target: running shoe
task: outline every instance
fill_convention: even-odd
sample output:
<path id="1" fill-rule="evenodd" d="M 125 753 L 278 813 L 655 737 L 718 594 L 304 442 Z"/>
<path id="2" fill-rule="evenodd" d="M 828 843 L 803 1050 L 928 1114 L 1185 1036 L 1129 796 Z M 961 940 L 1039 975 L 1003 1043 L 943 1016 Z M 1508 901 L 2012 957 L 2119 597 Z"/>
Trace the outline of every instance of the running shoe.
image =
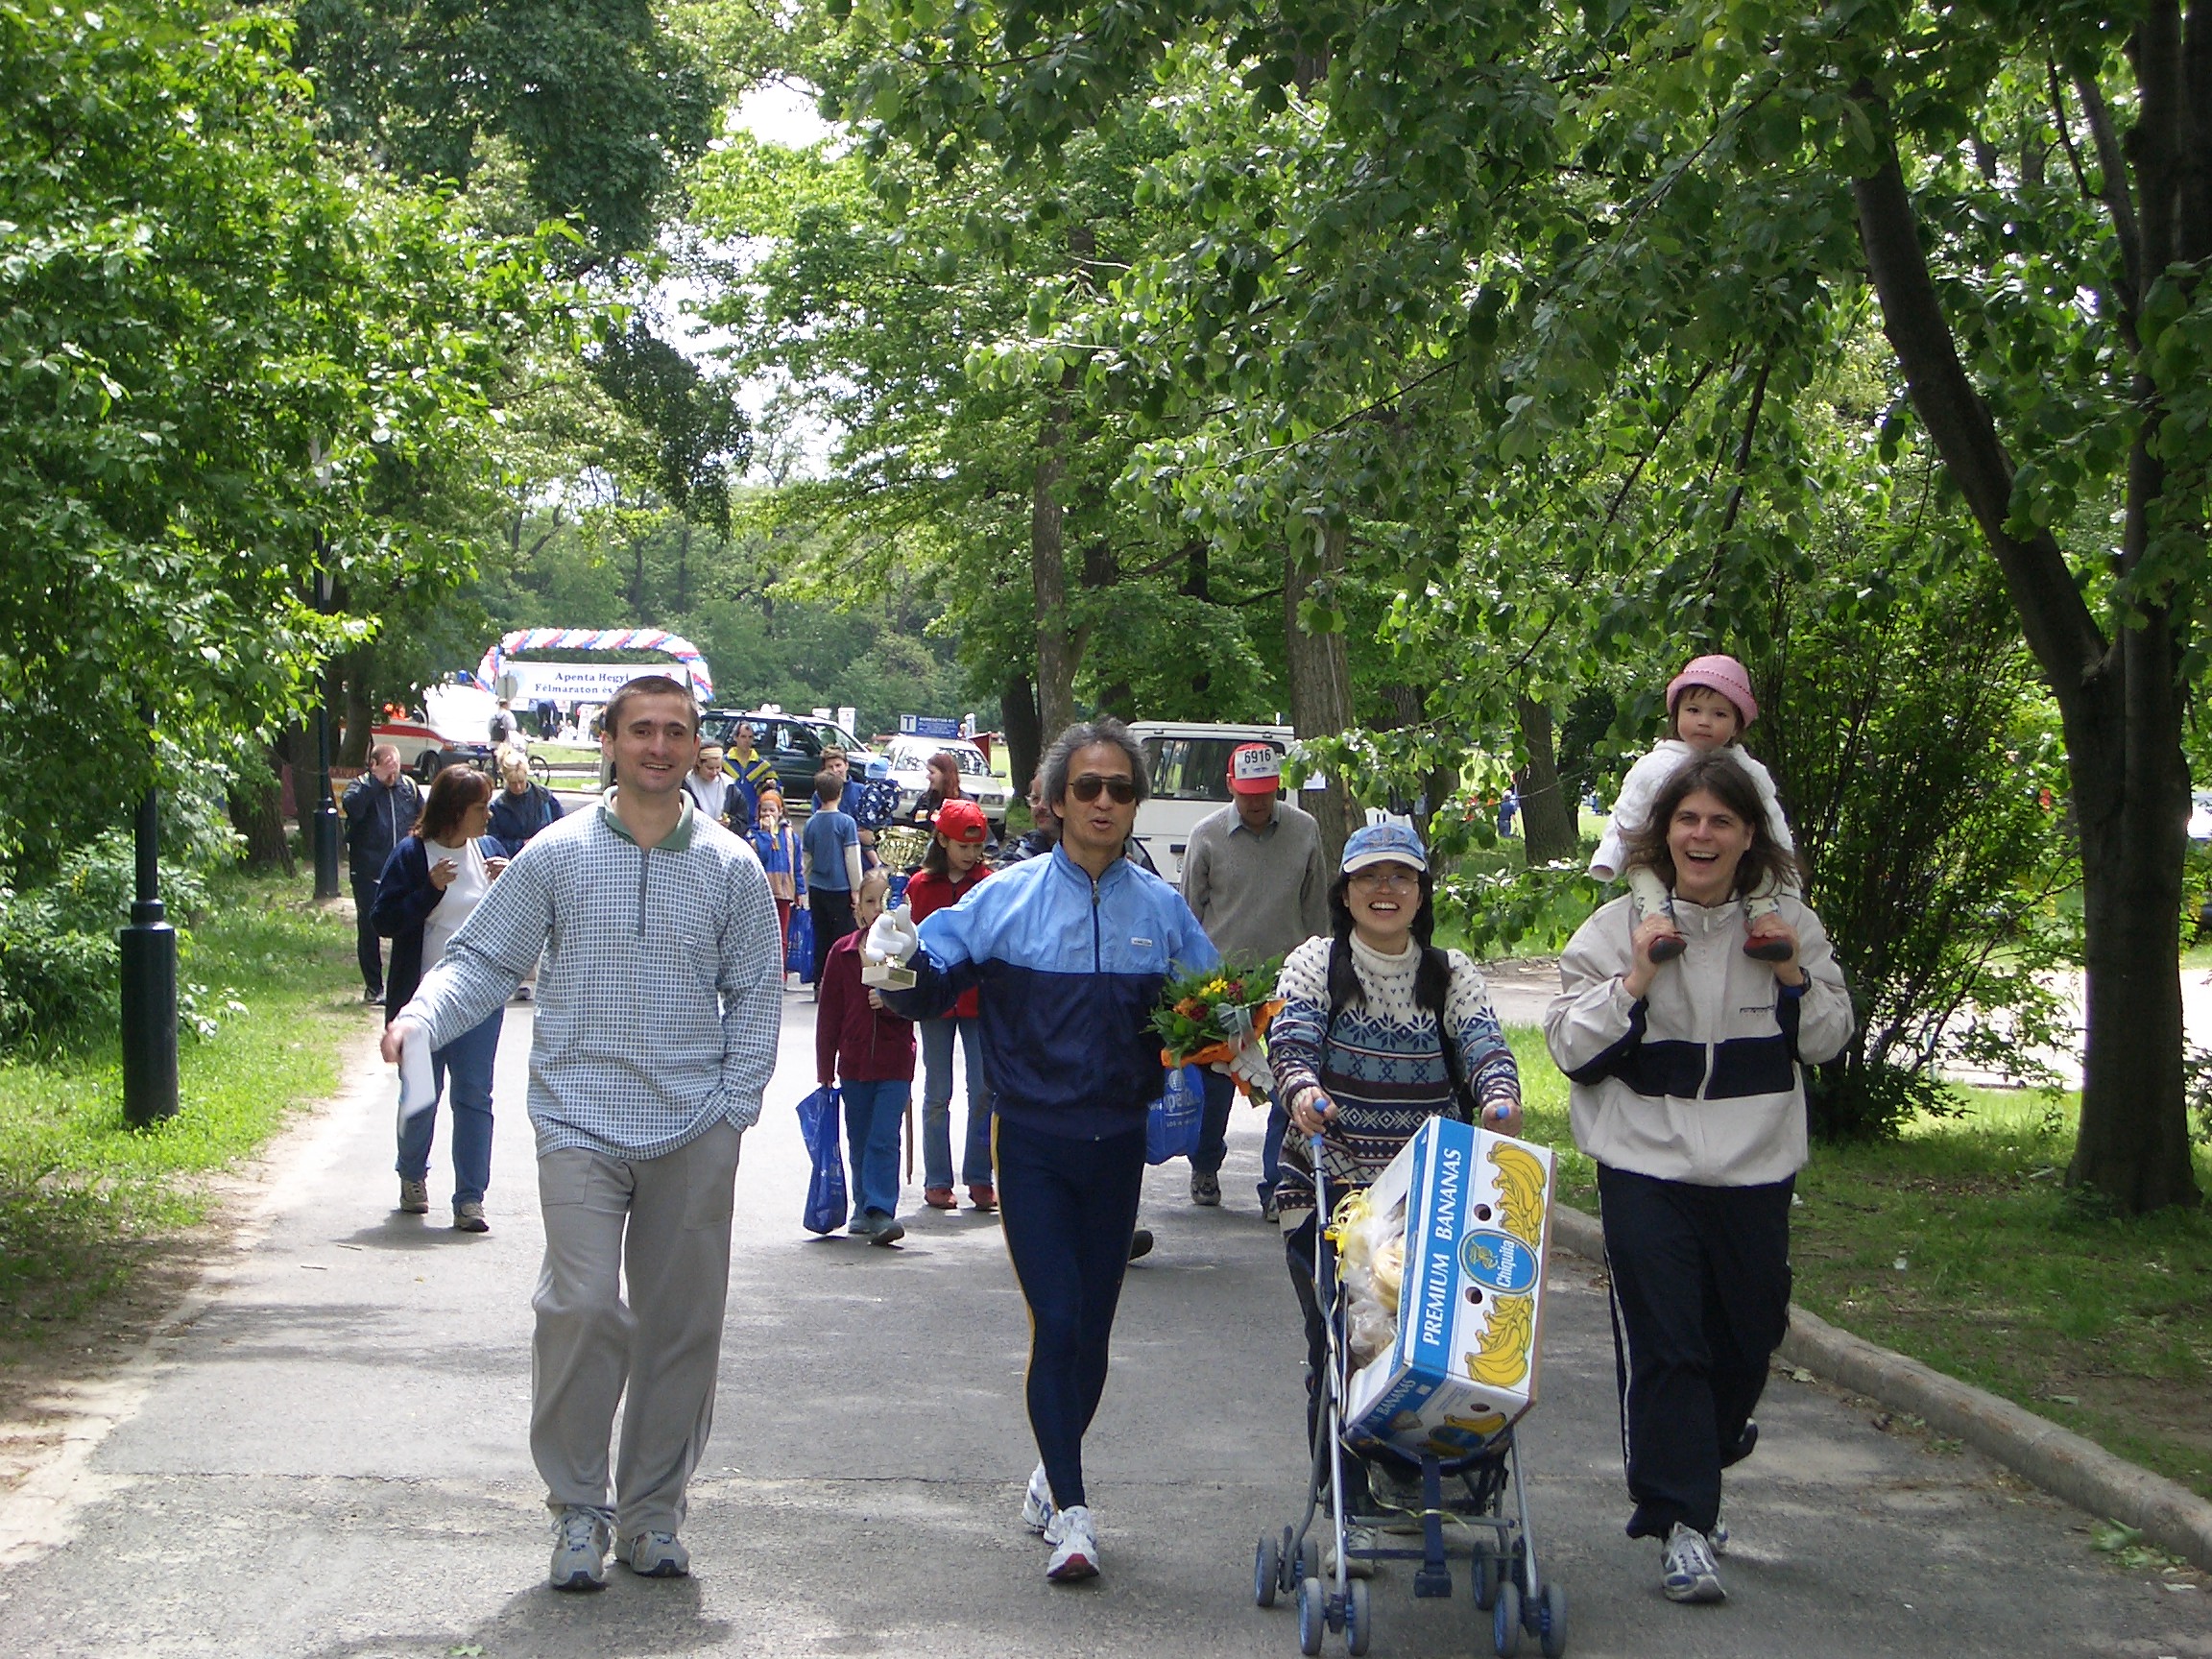
<path id="1" fill-rule="evenodd" d="M 482 1234 L 489 1231 L 482 1201 L 464 1201 L 455 1204 L 453 1225 L 455 1230 L 468 1233 Z"/>
<path id="2" fill-rule="evenodd" d="M 1218 1179 L 1214 1173 L 1194 1171 L 1190 1176 L 1190 1198 L 1193 1204 L 1202 1207 L 1215 1207 L 1219 1205 L 1221 1196 Z"/>
<path id="3" fill-rule="evenodd" d="M 400 1192 L 398 1208 L 401 1213 L 415 1214 L 428 1214 L 430 1206 L 427 1180 L 411 1180 L 402 1178 L 400 1182 Z"/>
<path id="4" fill-rule="evenodd" d="M 1717 1513 L 1716 1524 L 1708 1535 L 1708 1541 L 1716 1557 L 1726 1554 L 1730 1535 L 1724 1513 Z"/>
<path id="5" fill-rule="evenodd" d="M 610 1530 L 603 1515 L 591 1509 L 571 1506 L 563 1509 L 553 1524 L 554 1542 L 548 1577 L 553 1589 L 566 1591 L 591 1591 L 603 1588 L 606 1581 L 606 1555 L 610 1542 Z"/>
<path id="6" fill-rule="evenodd" d="M 1715 1556 L 1707 1536 L 1680 1522 L 1674 1525 L 1664 1543 L 1662 1589 L 1667 1598 L 1679 1602 L 1705 1603 L 1725 1600 L 1725 1592 L 1719 1579 Z"/>
<path id="7" fill-rule="evenodd" d="M 674 1533 L 660 1531 L 639 1534 L 632 1540 L 623 1559 L 633 1573 L 641 1576 L 663 1578 L 688 1576 L 688 1555 L 685 1548 Z"/>
<path id="8" fill-rule="evenodd" d="M 1056 1513 L 1045 1466 L 1041 1462 L 1032 1474 L 1026 1489 L 1022 1510 L 1022 1522 L 1029 1531 L 1040 1536 L 1046 1535 Z"/>
<path id="9" fill-rule="evenodd" d="M 1047 1541 L 1056 1545 L 1047 1568 L 1047 1578 L 1055 1582 L 1073 1582 L 1096 1576 L 1099 1572 L 1099 1553 L 1091 1513 L 1086 1505 L 1076 1505 L 1058 1512 L 1046 1532 Z"/>

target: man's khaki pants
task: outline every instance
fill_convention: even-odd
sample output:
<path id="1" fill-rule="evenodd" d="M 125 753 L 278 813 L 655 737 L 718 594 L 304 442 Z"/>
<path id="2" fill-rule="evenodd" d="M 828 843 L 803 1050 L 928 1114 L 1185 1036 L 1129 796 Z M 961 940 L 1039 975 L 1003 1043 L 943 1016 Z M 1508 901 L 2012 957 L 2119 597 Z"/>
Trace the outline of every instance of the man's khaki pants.
<path id="1" fill-rule="evenodd" d="M 535 1297 L 531 1449 L 552 1507 L 606 1508 L 613 1411 L 627 1387 L 615 1493 L 615 1533 L 623 1541 L 650 1531 L 679 1532 L 685 1515 L 685 1487 L 710 1431 L 729 1271 L 733 1183 L 742 1133 L 724 1122 L 673 1153 L 634 1163 L 581 1149 L 556 1149 L 538 1161 L 546 1251 Z"/>

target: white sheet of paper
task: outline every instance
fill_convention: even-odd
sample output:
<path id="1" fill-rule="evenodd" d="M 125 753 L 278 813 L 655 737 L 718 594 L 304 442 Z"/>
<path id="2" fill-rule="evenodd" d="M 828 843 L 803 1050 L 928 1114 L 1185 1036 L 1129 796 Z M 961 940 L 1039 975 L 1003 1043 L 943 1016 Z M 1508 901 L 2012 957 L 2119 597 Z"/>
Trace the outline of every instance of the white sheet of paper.
<path id="1" fill-rule="evenodd" d="M 397 1116 L 400 1122 L 435 1105 L 438 1094 L 425 1031 L 420 1023 L 410 1020 L 404 1022 L 402 1051 L 398 1069 L 399 1082 Z"/>

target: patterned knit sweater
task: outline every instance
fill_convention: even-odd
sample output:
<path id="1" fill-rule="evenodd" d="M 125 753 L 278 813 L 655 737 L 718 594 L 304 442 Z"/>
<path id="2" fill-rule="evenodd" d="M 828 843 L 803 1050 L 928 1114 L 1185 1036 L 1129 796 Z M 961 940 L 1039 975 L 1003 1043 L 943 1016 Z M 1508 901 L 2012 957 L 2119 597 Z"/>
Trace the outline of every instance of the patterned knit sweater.
<path id="1" fill-rule="evenodd" d="M 1309 1087 L 1319 1087 L 1337 1107 L 1337 1116 L 1324 1135 L 1324 1168 L 1333 1202 L 1345 1188 L 1368 1186 L 1429 1118 L 1441 1114 L 1465 1118 L 1466 1107 L 1455 1101 L 1433 1015 L 1418 1006 L 1414 993 L 1420 948 L 1411 944 L 1396 958 L 1377 952 L 1354 936 L 1349 945 L 1363 998 L 1342 1008 L 1330 1028 L 1328 973 L 1333 939 L 1310 938 L 1286 957 L 1275 993 L 1286 1003 L 1268 1029 L 1268 1054 L 1282 1099 L 1286 1106 Z M 1513 1106 L 1521 1101 L 1517 1070 L 1489 1001 L 1483 977 L 1464 953 L 1448 951 L 1452 972 L 1445 1006 L 1445 1023 L 1457 1045 L 1461 1073 L 1479 1107 Z M 1294 1129 L 1285 1140 L 1277 1198 L 1285 1229 L 1301 1223 L 1314 1205 L 1310 1146 Z"/>

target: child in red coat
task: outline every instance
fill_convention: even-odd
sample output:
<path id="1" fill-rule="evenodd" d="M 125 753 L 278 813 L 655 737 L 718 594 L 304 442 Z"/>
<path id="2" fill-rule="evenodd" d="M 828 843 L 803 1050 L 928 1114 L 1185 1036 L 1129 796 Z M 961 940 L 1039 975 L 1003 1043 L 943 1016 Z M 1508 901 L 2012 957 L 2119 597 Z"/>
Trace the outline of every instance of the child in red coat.
<path id="1" fill-rule="evenodd" d="M 829 950 L 821 978 L 816 1022 L 817 1074 L 820 1085 L 840 1084 L 854 1212 L 848 1232 L 878 1245 L 891 1245 L 904 1235 L 903 1225 L 895 1218 L 901 1185 L 899 1166 L 902 1121 L 910 1097 L 916 1052 L 912 1023 L 885 1010 L 879 995 L 862 984 L 859 943 L 884 905 L 888 883 L 880 869 L 865 876 L 854 902 L 858 930 L 838 940 Z"/>
<path id="2" fill-rule="evenodd" d="M 955 1208 L 950 1125 L 955 1036 L 965 1053 L 968 1113 L 961 1176 L 978 1212 L 996 1209 L 991 1140 L 992 1099 L 980 1050 L 977 991 L 965 991 L 949 1015 L 920 1022 L 924 1062 L 923 1125 L 926 1202 L 935 1209 Z M 920 870 L 911 878 L 906 890 L 907 910 L 916 924 L 937 909 L 956 903 L 990 873 L 982 861 L 988 838 L 988 821 L 973 800 L 947 800 L 936 812 L 931 842 Z"/>

